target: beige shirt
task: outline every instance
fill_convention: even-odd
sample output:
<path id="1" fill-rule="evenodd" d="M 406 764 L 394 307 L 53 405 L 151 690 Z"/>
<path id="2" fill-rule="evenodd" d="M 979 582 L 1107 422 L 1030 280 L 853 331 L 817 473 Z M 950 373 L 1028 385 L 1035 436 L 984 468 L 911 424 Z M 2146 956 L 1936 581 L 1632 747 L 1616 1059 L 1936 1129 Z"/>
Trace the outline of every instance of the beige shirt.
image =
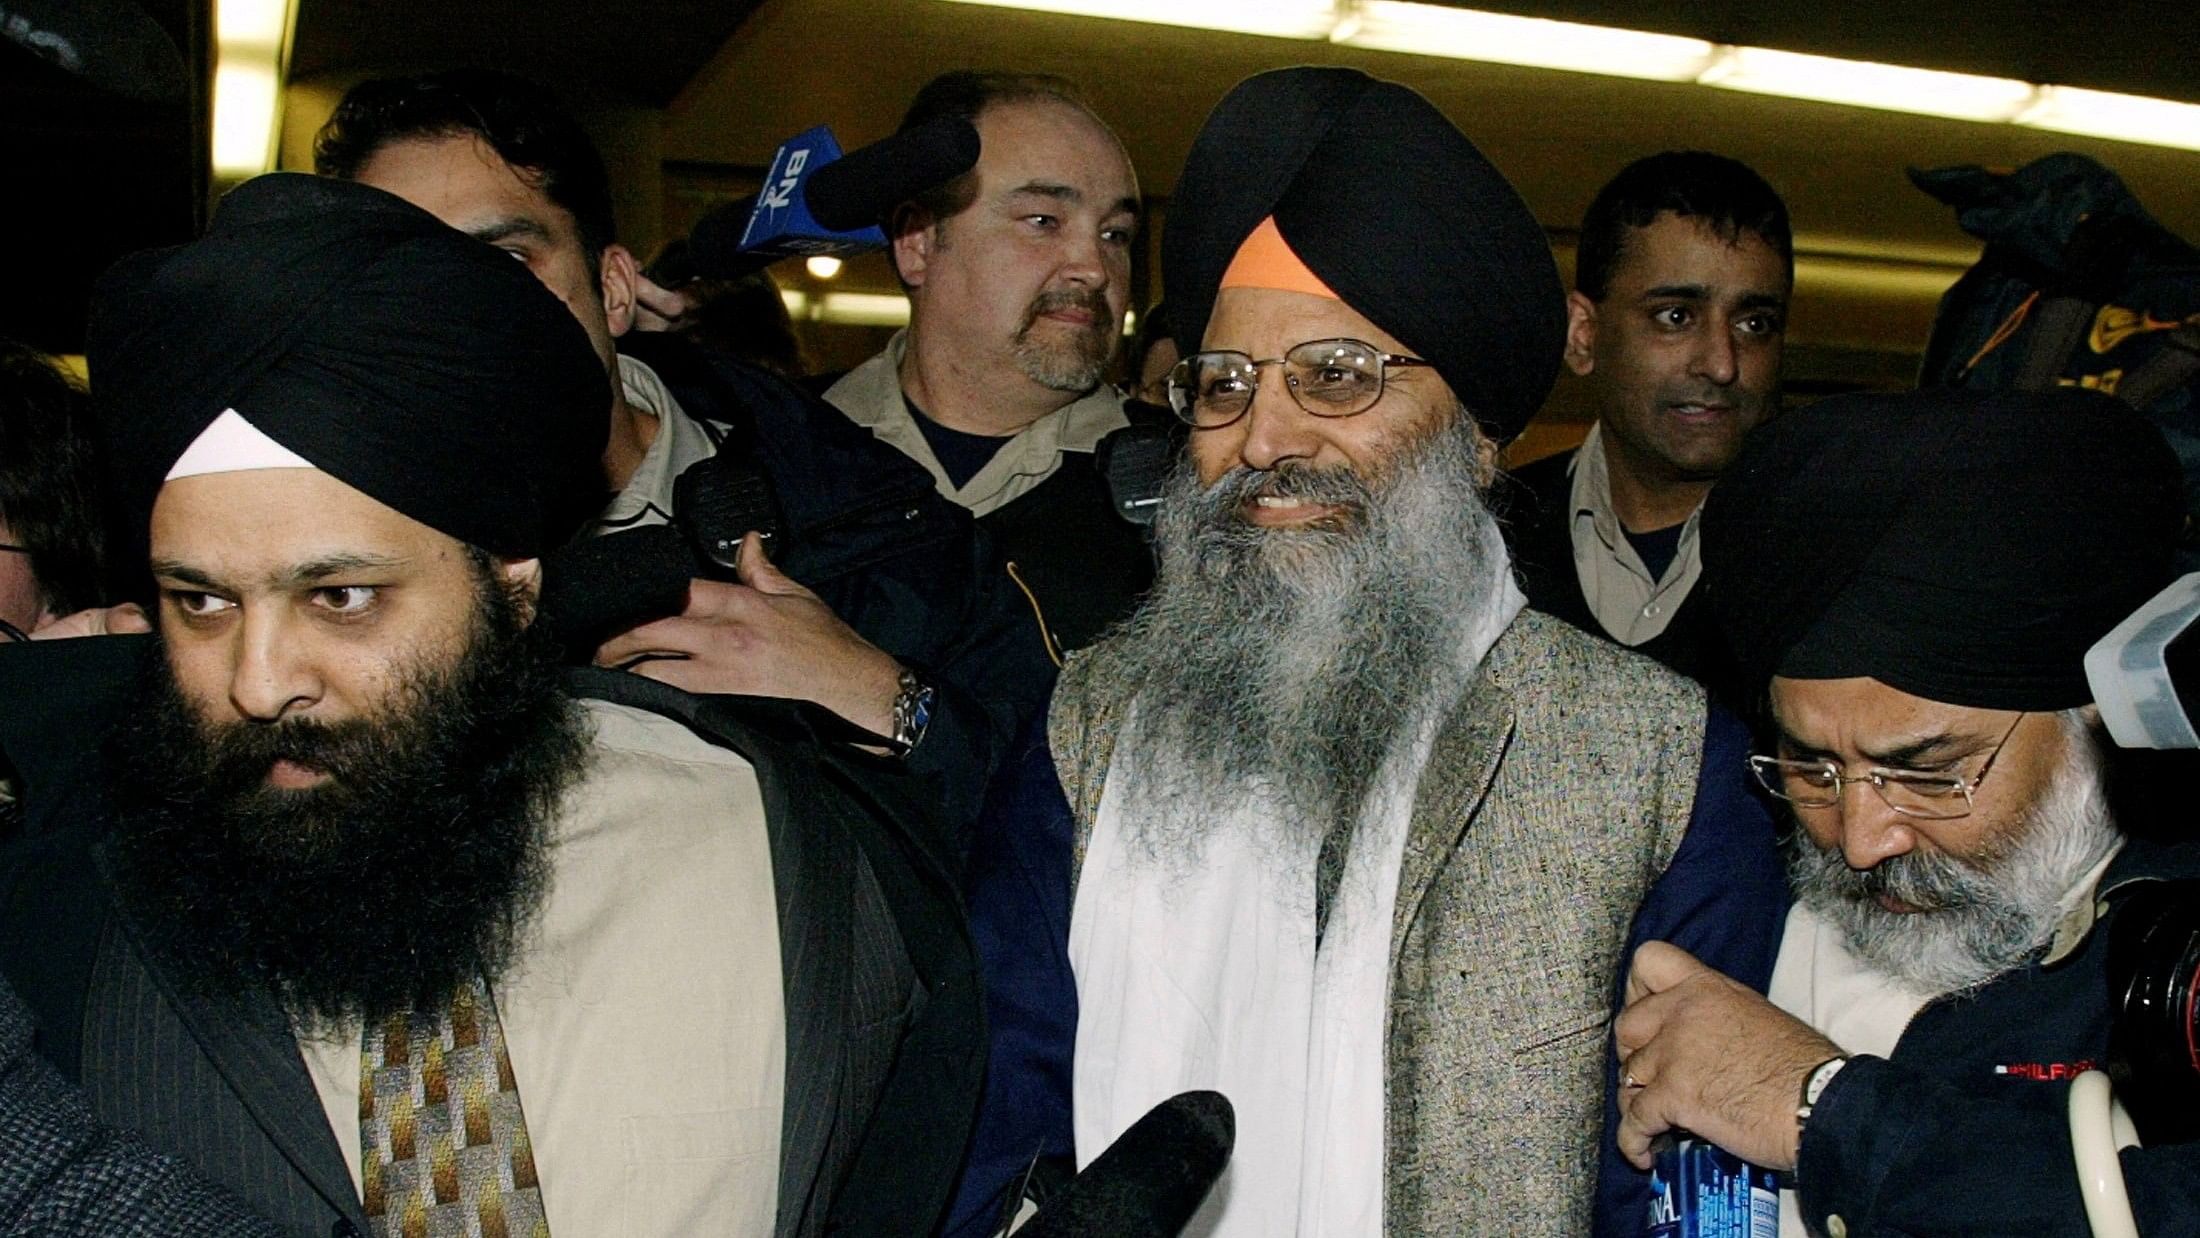
<path id="1" fill-rule="evenodd" d="M 1575 568 L 1588 607 L 1610 638 L 1628 647 L 1639 646 L 1661 634 L 1699 579 L 1702 568 L 1698 534 L 1701 505 L 1685 520 L 1675 556 L 1662 578 L 1654 580 L 1627 537 L 1611 505 L 1609 474 L 1599 425 L 1592 427 L 1571 463 L 1570 528 Z"/>
<path id="2" fill-rule="evenodd" d="M 1120 395 L 1106 385 L 1041 418 L 1009 439 L 986 465 L 959 489 L 951 482 L 909 410 L 898 375 L 908 339 L 906 327 L 891 338 L 885 350 L 847 373 L 826 392 L 826 399 L 875 436 L 925 467 L 933 475 L 938 493 L 981 517 L 1021 497 L 1053 475 L 1064 451 L 1091 452 L 1104 436 L 1129 424 Z"/>
<path id="3" fill-rule="evenodd" d="M 715 454 L 718 447 L 702 423 L 685 412 L 651 366 L 621 354 L 618 363 L 623 393 L 630 406 L 658 421 L 658 430 L 629 482 L 585 531 L 591 536 L 634 527 L 670 523 L 675 482 L 690 466 Z"/>
<path id="4" fill-rule="evenodd" d="M 752 766 L 669 719 L 619 705 L 586 703 L 595 731 L 590 771 L 568 796 L 552 834 L 553 882 L 518 962 L 494 988 L 553 1233 L 618 1238 L 769 1235 L 774 1227 L 786 1056 L 781 960 L 771 862 L 760 791 Z M 301 1049 L 355 1183 L 360 1179 L 359 1038 L 355 1031 L 334 1041 L 301 1040 Z"/>

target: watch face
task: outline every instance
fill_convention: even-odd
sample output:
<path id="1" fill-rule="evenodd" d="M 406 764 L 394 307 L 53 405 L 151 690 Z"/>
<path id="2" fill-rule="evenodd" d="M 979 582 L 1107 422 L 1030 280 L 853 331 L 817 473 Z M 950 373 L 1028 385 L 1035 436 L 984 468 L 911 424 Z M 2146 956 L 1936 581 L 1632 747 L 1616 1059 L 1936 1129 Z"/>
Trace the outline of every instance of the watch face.
<path id="1" fill-rule="evenodd" d="M 1847 1058 L 1836 1058 L 1822 1064 L 1814 1070 L 1807 1080 L 1804 1095 L 1804 1104 L 1807 1106 L 1816 1104 L 1820 1096 L 1832 1079 L 1846 1063 Z"/>

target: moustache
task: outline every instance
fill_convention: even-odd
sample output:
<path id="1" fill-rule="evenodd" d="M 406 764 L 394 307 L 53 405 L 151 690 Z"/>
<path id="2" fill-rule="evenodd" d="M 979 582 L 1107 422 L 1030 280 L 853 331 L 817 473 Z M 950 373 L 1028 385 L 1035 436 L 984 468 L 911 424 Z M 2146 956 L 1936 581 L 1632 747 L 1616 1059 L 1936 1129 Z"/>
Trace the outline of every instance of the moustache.
<path id="1" fill-rule="evenodd" d="M 355 787 L 378 760 L 387 759 L 389 729 L 364 718 L 328 723 L 303 718 L 272 724 L 241 722 L 200 725 L 205 755 L 199 767 L 205 787 L 213 792 L 241 793 L 259 789 L 274 763 L 284 761 L 329 775 L 332 785 Z"/>
<path id="2" fill-rule="evenodd" d="M 1379 498 L 1374 487 L 1349 467 L 1320 468 L 1288 461 L 1274 470 L 1257 470 L 1242 466 L 1231 469 L 1209 487 L 1202 497 L 1202 507 L 1216 520 L 1240 520 L 1240 508 L 1258 498 L 1295 499 L 1315 504 L 1333 507 L 1354 517 L 1362 517 Z"/>
<path id="3" fill-rule="evenodd" d="M 1882 895 L 1924 911 L 1961 911 L 1989 901 L 1982 896 L 1991 889 L 1991 878 L 1970 863 L 1945 854 L 1915 851 L 1886 859 L 1868 870 L 1854 871 L 1836 852 L 1821 852 L 1813 884 L 1843 902 L 1862 903 Z"/>
<path id="4" fill-rule="evenodd" d="M 1044 292 L 1034 299 L 1027 309 L 1023 330 L 1028 331 L 1040 317 L 1066 309 L 1082 310 L 1091 316 L 1087 329 L 1097 334 L 1106 334 L 1114 329 L 1114 317 L 1103 294 L 1093 290 L 1068 288 Z"/>

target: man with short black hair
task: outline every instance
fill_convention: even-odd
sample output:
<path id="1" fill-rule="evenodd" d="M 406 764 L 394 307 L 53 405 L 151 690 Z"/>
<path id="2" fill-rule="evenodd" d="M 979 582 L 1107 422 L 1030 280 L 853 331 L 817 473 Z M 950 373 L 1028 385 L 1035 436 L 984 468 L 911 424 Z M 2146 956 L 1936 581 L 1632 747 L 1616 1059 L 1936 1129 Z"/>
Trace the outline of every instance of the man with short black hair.
<path id="1" fill-rule="evenodd" d="M 786 1235 L 923 1228 L 944 1204 L 978 1082 L 976 995 L 954 890 L 911 779 L 859 775 L 780 701 L 694 698 L 630 674 L 560 670 L 546 634 L 542 560 L 595 510 L 609 383 L 575 318 L 512 261 L 387 193 L 329 178 L 276 174 L 235 189 L 200 242 L 128 258 L 102 280 L 89 339 L 121 557 L 145 565 L 156 635 L 9 646 L 0 660 L 0 756 L 23 774 L 32 825 L 0 858 L 0 966 L 38 1015 L 43 1051 L 86 1088 L 96 1115 L 191 1163 L 291 1233 L 535 1232 Z"/>
<path id="2" fill-rule="evenodd" d="M 971 809 L 1006 741 L 1037 710 L 1052 676 L 1022 600 L 964 514 L 932 494 L 928 477 L 783 378 L 729 356 L 707 356 L 669 335 L 631 335 L 639 274 L 632 254 L 616 242 L 607 174 L 587 134 L 546 89 L 503 72 L 463 69 L 364 82 L 347 92 L 315 142 L 318 171 L 389 191 L 518 258 L 574 313 L 613 380 L 602 475 L 588 490 L 600 510 L 587 531 L 599 535 L 673 521 L 677 479 L 699 468 L 760 480 L 782 525 L 769 547 L 754 538 L 735 555 L 734 580 L 695 579 L 683 610 L 612 637 L 596 659 L 698 693 L 760 695 L 815 702 L 865 743 L 894 747 L 914 768 L 938 775 L 958 819 Z"/>
<path id="3" fill-rule="evenodd" d="M 1030 597 L 1049 645 L 1057 654 L 1083 646 L 1126 615 L 1152 579 L 1152 563 L 1140 528 L 1119 517 L 1094 453 L 1102 438 L 1128 424 L 1121 397 L 1104 381 L 1120 341 L 1141 207 L 1137 178 L 1119 141 L 1066 80 L 1046 75 L 959 71 L 937 77 L 918 92 L 902 122 L 903 131 L 944 115 L 967 118 L 981 134 L 981 154 L 974 170 L 900 208 L 887 223 L 894 265 L 911 303 L 911 325 L 827 391 L 827 399 L 883 441 L 924 467 L 940 493 L 970 511 L 994 539 Z"/>
<path id="4" fill-rule="evenodd" d="M 1581 225 L 1565 352 L 1566 365 L 1588 382 L 1598 417 L 1580 450 L 1524 466 L 1513 477 L 1525 494 L 1510 535 L 1530 605 L 1721 688 L 1724 678 L 1702 608 L 1689 606 L 1701 572 L 1696 515 L 1717 477 L 1731 463 L 1748 433 L 1776 411 L 1781 354 L 1793 276 L 1792 242 L 1786 206 L 1761 177 L 1737 161 L 1700 151 L 1656 154 L 1631 164 L 1598 192 Z"/>
<path id="5" fill-rule="evenodd" d="M 1702 526 L 1715 618 L 1769 715 L 1771 735 L 1750 764 L 1794 814 L 1787 869 L 1796 895 L 1767 1001 L 1673 946 L 1652 941 L 1637 952 L 1616 1039 L 1625 1072 L 1619 1145 L 1639 1165 L 1660 1133 L 1680 1128 L 1793 1178 L 1781 1225 L 1788 1235 L 2092 1234 L 2074 1164 L 2069 1079 L 2091 1066 L 2109 1068 L 2150 1142 L 2192 1138 L 2200 1082 L 2189 1053 L 2190 1008 L 2127 1021 L 2132 954 L 2152 922 L 2190 980 L 2191 925 L 2157 919 L 2163 908 L 2190 910 L 2200 883 L 2200 846 L 2190 841 L 2187 787 L 2151 806 L 2128 795 L 2128 766 L 2107 739 L 2086 666 L 2087 650 L 2170 580 L 2183 503 L 2178 463 L 2156 429 L 2126 406 L 2095 393 L 2069 389 L 2002 393 L 1943 391 L 1829 398 L 1759 431 L 1710 497 Z M 2200 1142 L 2123 1152 L 2139 1234 L 2181 1234 L 2200 1228 Z M 2175 1050 L 2165 1073 L 2125 1074 L 2166 1064 L 2134 1049 L 2163 1034 Z"/>
<path id="6" fill-rule="evenodd" d="M 102 532 L 95 477 L 95 454 L 85 395 L 47 357 L 26 347 L 0 339 L 0 640 L 20 639 L 44 625 L 104 602 Z"/>

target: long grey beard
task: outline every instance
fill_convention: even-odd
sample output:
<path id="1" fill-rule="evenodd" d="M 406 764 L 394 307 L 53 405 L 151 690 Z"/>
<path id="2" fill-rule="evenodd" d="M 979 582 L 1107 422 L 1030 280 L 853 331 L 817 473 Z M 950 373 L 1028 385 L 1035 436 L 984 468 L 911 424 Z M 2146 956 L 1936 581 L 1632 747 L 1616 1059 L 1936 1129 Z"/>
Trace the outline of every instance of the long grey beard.
<path id="1" fill-rule="evenodd" d="M 1157 525 L 1158 587 L 1122 635 L 1121 654 L 1139 688 L 1135 726 L 1123 737 L 1115 769 L 1129 773 L 1120 790 L 1124 820 L 1148 857 L 1188 865 L 1213 823 L 1263 815 L 1274 822 L 1278 854 L 1300 854 L 1339 824 L 1350 830 L 1393 749 L 1411 739 L 1435 702 L 1454 696 L 1509 617 L 1509 557 L 1477 484 L 1474 439 L 1464 420 L 1400 450 L 1387 477 L 1372 486 L 1348 469 L 1234 470 L 1203 491 L 1187 463 L 1168 482 Z M 1280 531 L 1248 524 L 1239 509 L 1255 492 L 1342 505 L 1353 518 L 1318 527 Z M 1245 814 L 1249 801 L 1267 811 Z"/>
<path id="2" fill-rule="evenodd" d="M 1931 997 L 1972 988 L 2020 966 L 2051 939 L 2065 897 L 2083 875 L 2109 853 L 2119 836 L 2107 805 L 2097 741 L 2076 714 L 2062 715 L 2067 753 L 2045 791 L 2018 827 L 1981 856 L 1962 860 L 1941 852 L 1911 851 L 1861 873 L 1849 868 L 1838 847 L 1821 850 L 1799 829 L 1788 843 L 1788 873 L 1798 901 L 1836 927 L 1859 959 Z M 1873 897 L 1882 892 L 1906 904 L 1936 909 L 1907 915 L 1888 912 Z"/>

